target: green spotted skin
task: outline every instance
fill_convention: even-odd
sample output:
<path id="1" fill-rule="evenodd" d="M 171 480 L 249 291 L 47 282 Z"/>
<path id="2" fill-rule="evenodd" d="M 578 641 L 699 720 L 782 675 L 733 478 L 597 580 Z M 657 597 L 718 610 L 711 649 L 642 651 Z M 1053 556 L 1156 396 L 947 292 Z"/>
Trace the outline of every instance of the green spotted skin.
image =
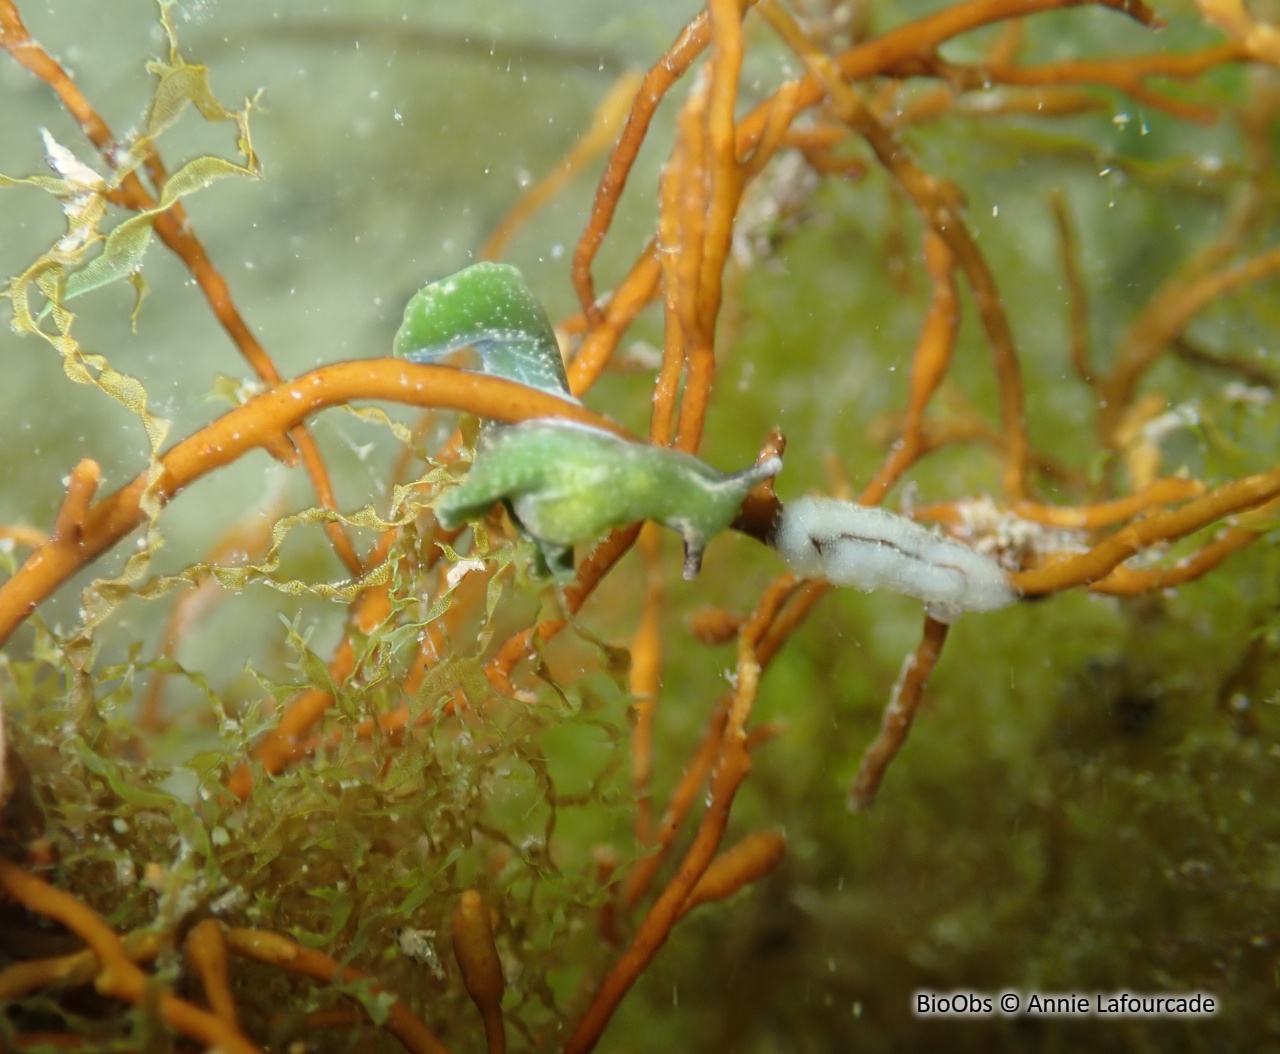
<path id="1" fill-rule="evenodd" d="M 683 452 L 626 440 L 597 429 L 565 421 L 537 419 L 483 433 L 471 471 L 461 485 L 445 494 L 435 509 L 440 523 L 450 529 L 482 515 L 497 501 L 505 501 L 516 523 L 539 544 L 546 566 L 558 576 L 572 570 L 572 544 L 594 538 L 612 527 L 651 519 L 677 531 L 685 542 L 684 577 L 693 578 L 709 540 L 729 527 L 750 489 L 781 470 L 781 460 L 773 457 L 730 476 Z"/>
<path id="2" fill-rule="evenodd" d="M 474 345 L 484 372 L 571 399 L 565 370 L 551 321 L 517 268 L 505 264 L 481 262 L 424 287 L 407 304 L 402 323 L 393 341 L 394 354 L 415 362 L 430 363 L 464 347 Z"/>

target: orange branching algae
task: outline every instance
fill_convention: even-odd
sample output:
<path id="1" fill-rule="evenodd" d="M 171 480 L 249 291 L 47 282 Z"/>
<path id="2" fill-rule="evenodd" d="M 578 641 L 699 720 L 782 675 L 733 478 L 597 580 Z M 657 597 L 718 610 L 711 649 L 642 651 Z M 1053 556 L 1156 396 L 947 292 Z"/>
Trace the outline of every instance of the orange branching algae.
<path id="1" fill-rule="evenodd" d="M 1169 31 L 1141 0 L 957 0 L 930 9 L 774 0 L 708 0 L 642 74 L 616 79 L 580 137 L 473 250 L 499 259 L 607 152 L 587 218 L 558 274 L 580 303 L 558 327 L 572 400 L 464 368 L 370 356 L 287 375 L 247 321 L 243 292 L 214 263 L 183 200 L 223 176 L 268 177 L 249 139 L 250 102 L 228 110 L 178 48 L 168 3 L 160 6 L 168 47 L 142 127 L 121 140 L 68 67 L 30 35 L 14 0 L 0 0 L 0 49 L 52 93 L 98 155 L 90 166 L 45 134 L 53 176 L 16 180 L 59 199 L 69 230 L 7 286 L 16 330 L 55 348 L 69 380 L 95 386 L 142 422 L 150 451 L 125 484 L 110 481 L 111 436 L 89 434 L 48 523 L 1 525 L 0 934 L 0 1045 L 7 1049 L 405 1049 L 416 1052 L 593 1049 L 635 1001 L 669 1000 L 682 948 L 691 949 L 706 1016 L 628 1036 L 629 1049 L 717 1049 L 774 1049 L 751 1031 L 846 1049 L 898 1049 L 916 1037 L 904 995 L 913 985 L 1057 983 L 1149 989 L 1167 980 L 1217 990 L 1274 971 L 1274 892 L 1235 869 L 1250 828 L 1221 789 L 1232 765 L 1257 779 L 1230 792 L 1265 799 L 1276 647 L 1273 533 L 1280 496 L 1273 365 L 1241 345 L 1277 339 L 1267 288 L 1280 270 L 1274 222 L 1278 33 L 1235 3 L 1202 0 Z M 917 647 L 903 649 L 898 609 L 878 607 L 844 637 L 850 602 L 825 582 L 797 580 L 749 541 L 686 587 L 654 528 L 624 524 L 581 555 L 568 585 L 531 580 L 531 553 L 498 508 L 467 527 L 444 531 L 432 511 L 474 456 L 472 422 L 558 417 L 701 456 L 722 445 L 774 459 L 792 439 L 787 473 L 746 497 L 733 528 L 756 541 L 772 541 L 781 499 L 822 483 L 875 507 L 897 492 L 906 513 L 997 560 L 1022 598 L 1012 611 L 948 625 L 926 617 Z M 253 376 L 230 410 L 173 442 L 144 385 L 72 336 L 82 291 L 137 275 L 152 234 L 175 256 Z M 1072 854 L 1095 838 L 1110 795 L 1180 821 L 1150 827 L 1129 851 L 1161 906 L 1197 883 L 1260 899 L 1228 939 L 1164 933 L 1141 977 L 1101 968 L 1041 915 L 1047 903 L 1106 931 L 1105 897 L 1080 882 Z M 970 798 L 1044 847 L 1034 866 L 1006 847 L 989 855 L 1033 892 L 983 910 L 1012 926 L 997 937 L 948 900 L 930 933 L 914 932 L 916 909 L 815 908 L 814 885 L 867 890 L 917 888 L 895 866 L 939 850 L 929 815 L 951 817 Z M 161 574 L 162 510 L 260 450 L 307 476 L 314 508 L 218 509 L 221 543 Z M 316 435 L 338 407 L 388 431 L 397 453 L 376 504 L 349 510 Z M 209 627 L 250 607 L 254 585 L 345 612 L 337 633 L 315 639 L 296 605 L 262 642 Z M 1131 258 L 1105 231 L 1104 177 L 1178 214 Z M 237 161 L 206 155 L 169 173 L 159 143 L 188 106 L 236 132 Z M 941 788 L 910 763 L 978 766 L 1013 741 L 1038 784 Z M 930 681 L 951 677 L 972 700 L 962 741 L 946 749 L 923 736 Z M 990 159 L 1003 151 L 1044 216 L 1003 227 L 975 211 L 1006 178 Z M 827 957 L 840 1015 L 762 957 L 781 947 Z M 71 631 L 54 594 L 145 531 L 119 573 L 90 581 Z M 634 260 L 611 274 L 624 194 L 651 206 Z M 1223 643 L 1207 668 L 1165 676 L 1186 650 L 1158 632 L 1164 624 Z M 963 889 L 991 890 L 987 859 L 935 859 L 924 869 Z M 135 599 L 169 607 L 154 659 L 121 614 Z M 283 548 L 306 526 L 322 529 L 341 582 Z M 981 933 L 1010 957 L 1041 926 L 1045 951 L 1017 977 L 983 954 Z M 843 691 L 890 700 L 875 734 L 865 706 L 837 717 L 811 714 Z M 888 797 L 903 773 L 887 850 L 861 849 Z M 1219 133 L 1229 157 L 1187 158 L 1168 144 Z M 719 919 L 733 919 L 731 970 L 706 963 Z M 1171 697 L 1186 704 L 1164 741 L 1140 737 Z M 1174 612 L 1168 591 L 1196 581 L 1206 616 Z M 1121 655 L 1099 642 L 1103 617 L 1133 628 Z M 412 431 L 366 403 L 427 411 Z M 783 773 L 764 762 L 794 742 L 810 750 Z M 876 634 L 909 653 L 895 683 Z M 971 731 L 986 717 L 1023 730 L 985 741 Z M 642 187 L 643 150 L 666 158 L 655 181 Z M 1001 1020 L 972 1049 L 1013 1041 Z M 1109 597 L 1080 615 L 1063 594 Z M 862 927 L 853 968 L 842 925 Z M 1017 677 L 1000 663 L 1040 647 Z M 1157 754 L 1166 782 L 1138 779 Z M 817 819 L 785 811 L 802 794 Z M 1140 122 L 1139 148 L 1114 138 Z M 179 661 L 199 646 L 206 673 Z"/>

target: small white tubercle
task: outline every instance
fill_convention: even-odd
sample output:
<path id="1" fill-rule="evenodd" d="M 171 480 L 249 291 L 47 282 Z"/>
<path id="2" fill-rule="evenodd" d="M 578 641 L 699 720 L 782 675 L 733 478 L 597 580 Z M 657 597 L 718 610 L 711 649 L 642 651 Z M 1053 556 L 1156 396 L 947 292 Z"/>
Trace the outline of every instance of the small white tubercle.
<path id="1" fill-rule="evenodd" d="M 823 578 L 838 586 L 850 586 L 865 591 L 887 590 L 922 599 L 929 614 L 940 622 L 953 622 L 962 611 L 992 611 L 1015 603 L 1019 594 L 998 562 L 954 539 L 938 534 L 903 516 L 882 509 L 821 497 L 804 497 L 784 504 L 773 544 L 793 572 L 806 578 Z"/>

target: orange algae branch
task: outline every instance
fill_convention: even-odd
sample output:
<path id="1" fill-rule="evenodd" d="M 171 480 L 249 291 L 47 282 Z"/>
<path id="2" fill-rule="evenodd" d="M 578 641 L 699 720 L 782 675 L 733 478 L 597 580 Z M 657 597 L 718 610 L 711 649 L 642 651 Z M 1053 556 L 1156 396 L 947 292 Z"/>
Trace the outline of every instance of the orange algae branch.
<path id="1" fill-rule="evenodd" d="M 1057 9 L 1084 6 L 1104 7 L 1124 14 L 1145 25 L 1156 27 L 1162 25 L 1152 10 L 1138 0 L 1040 0 L 966 0 L 888 31 L 842 53 L 836 60 L 840 75 L 847 81 L 859 81 L 890 72 L 901 65 L 933 52 L 946 41 L 989 24 Z M 766 101 L 755 108 L 738 125 L 739 156 L 744 156 L 761 136 L 767 123 L 770 102 Z M 797 110 L 809 108 L 822 100 L 826 92 L 818 77 L 811 74 L 801 80 L 796 103 Z"/>
<path id="2" fill-rule="evenodd" d="M 849 808 L 854 811 L 863 811 L 873 804 L 887 768 L 904 744 L 923 695 L 923 691 L 939 658 L 950 626 L 926 616 L 922 640 L 915 653 L 908 655 L 883 716 L 880 731 L 865 753 L 848 796 Z"/>
<path id="3" fill-rule="evenodd" d="M 318 951 L 306 948 L 289 939 L 274 932 L 230 927 L 225 934 L 228 947 L 237 954 L 328 984 L 352 985 L 365 980 L 367 975 L 352 967 L 344 965 Z M 393 1034 L 411 1054 L 450 1054 L 449 1050 L 420 1019 L 398 998 L 388 1007 L 385 1028 Z"/>
<path id="4" fill-rule="evenodd" d="M 619 889 L 612 879 L 621 861 L 617 853 L 611 846 L 599 844 L 592 848 L 592 859 L 594 865 L 597 889 L 606 890 L 606 897 L 600 905 L 597 916 L 599 933 L 602 939 L 612 947 L 619 947 L 624 939 L 621 923 Z"/>
<path id="5" fill-rule="evenodd" d="M 936 421 L 926 419 L 922 432 L 923 449 L 921 457 L 953 445 L 973 443 L 985 445 L 1003 454 L 1008 445 L 1006 436 L 988 422 L 969 412 Z M 1028 464 L 1037 472 L 1066 487 L 1079 488 L 1087 483 L 1083 473 L 1046 454 L 1031 450 Z"/>
<path id="6" fill-rule="evenodd" d="M 959 327 L 960 313 L 955 277 L 955 258 L 937 232 L 927 230 L 924 239 L 925 266 L 931 280 L 932 294 L 913 359 L 910 381 L 909 400 L 902 436 L 876 474 L 864 489 L 859 499 L 862 504 L 878 505 L 893 485 L 925 452 L 923 432 L 924 417 L 928 404 L 949 368 Z"/>
<path id="7" fill-rule="evenodd" d="M 104 995 L 134 1003 L 155 999 L 161 1017 L 169 1027 L 210 1047 L 215 1047 L 230 1054 L 261 1054 L 260 1049 L 246 1038 L 232 1025 L 166 992 L 156 995 L 153 982 L 130 958 L 120 937 L 90 908 L 71 894 L 52 886 L 9 861 L 0 859 L 0 888 L 29 910 L 60 922 L 86 942 L 96 956 L 99 968 L 94 985 Z"/>
<path id="8" fill-rule="evenodd" d="M 1225 484 L 1177 509 L 1160 512 L 1126 526 L 1084 554 L 1057 559 L 1043 567 L 1011 575 L 1012 582 L 1025 595 L 1044 595 L 1083 584 L 1091 585 L 1105 578 L 1125 560 L 1155 543 L 1173 541 L 1224 518 L 1262 505 L 1280 496 L 1280 467 L 1267 472 Z"/>
<path id="9" fill-rule="evenodd" d="M 238 1027 L 236 1007 L 228 976 L 228 951 L 222 927 L 216 920 L 206 918 L 195 925 L 187 936 L 186 945 L 187 958 L 203 985 L 207 1002 L 215 1015 L 232 1027 Z"/>
<path id="10" fill-rule="evenodd" d="M 1020 92 L 1009 92 L 994 96 L 983 94 L 958 94 L 958 89 L 948 83 L 904 99 L 894 96 L 892 106 L 883 105 L 878 100 L 874 109 L 879 119 L 891 130 L 897 131 L 909 126 L 919 126 L 947 115 L 978 115 L 984 118 L 998 116 L 1021 115 L 1039 118 L 1065 117 L 1082 113 L 1102 111 L 1111 112 L 1109 102 L 1083 89 L 1052 87 L 1043 87 Z"/>
<path id="11" fill-rule="evenodd" d="M 728 696 L 718 704 L 709 721 L 704 735 L 671 795 L 657 831 L 658 847 L 654 853 L 635 862 L 624 886 L 625 901 L 632 906 L 642 899 L 667 856 L 698 796 L 699 789 L 714 765 L 733 697 Z M 764 669 L 817 602 L 832 587 L 824 579 L 804 582 L 786 602 L 763 635 L 756 653 Z"/>
<path id="12" fill-rule="evenodd" d="M 1252 386 L 1275 388 L 1280 388 L 1280 379 L 1265 365 L 1260 364 L 1243 355 L 1213 353 L 1181 334 L 1173 339 L 1171 347 L 1173 354 L 1186 363 L 1235 374 Z"/>
<path id="13" fill-rule="evenodd" d="M 741 24 L 745 5 L 738 0 L 717 0 L 709 5 L 713 29 L 713 46 L 708 77 L 697 83 L 679 117 L 677 143 L 663 172 L 659 230 L 666 309 L 664 357 L 655 396 L 651 435 L 655 442 L 668 442 L 682 362 L 685 370 L 676 448 L 695 453 L 700 444 L 715 374 L 716 323 L 723 301 L 724 272 L 731 248 L 734 224 L 747 181 L 761 171 L 779 147 L 796 112 L 799 82 L 785 82 L 772 98 L 765 127 L 749 157 L 740 160 L 734 115 L 744 53 Z"/>
<path id="14" fill-rule="evenodd" d="M 299 1020 L 294 1013 L 278 1013 L 271 1016 L 270 1021 L 271 1025 L 296 1023 L 300 1030 L 350 1028 L 359 1024 L 365 1018 L 361 1012 L 352 1008 L 336 1007 L 331 1009 L 311 1012 L 306 1014 Z"/>
<path id="15" fill-rule="evenodd" d="M 1011 502 L 1010 510 L 1022 518 L 1048 526 L 1066 529 L 1094 529 L 1116 525 L 1155 506 L 1181 502 L 1204 493 L 1205 485 L 1196 479 L 1169 477 L 1155 481 L 1133 495 L 1096 504 L 1073 507 L 1049 506 L 1027 501 Z"/>
<path id="16" fill-rule="evenodd" d="M 1252 58 L 1280 67 L 1280 29 L 1272 25 L 1255 21 L 1249 14 L 1242 0 L 1195 0 L 1204 18 L 1212 22 L 1238 42 Z"/>
<path id="17" fill-rule="evenodd" d="M 1237 527 L 1229 529 L 1189 557 L 1171 566 L 1133 569 L 1120 566 L 1091 586 L 1092 591 L 1117 596 L 1134 596 L 1160 589 L 1170 588 L 1200 578 L 1223 562 L 1231 555 L 1258 540 L 1263 532 L 1247 528 Z"/>
<path id="18" fill-rule="evenodd" d="M 1242 286 L 1270 277 L 1280 271 L 1280 248 L 1273 248 L 1214 272 L 1190 278 L 1184 273 L 1165 283 L 1127 333 L 1117 355 L 1113 372 L 1101 381 L 1099 391 L 1105 399 L 1102 421 L 1104 438 L 1112 442 L 1141 379 L 1195 315 L 1216 299 Z M 1208 252 L 1217 252 L 1217 246 L 1210 246 Z"/>
<path id="19" fill-rule="evenodd" d="M 707 810 L 691 845 L 675 876 L 656 900 L 640 926 L 632 942 L 607 975 L 566 1046 L 566 1054 L 585 1054 L 594 1048 L 606 1024 L 627 992 L 667 939 L 693 889 L 709 867 L 724 836 L 734 795 L 751 768 L 745 729 L 758 689 L 762 667 L 756 649 L 773 619 L 800 583 L 792 576 L 784 575 L 771 584 L 740 637 L 736 672 L 737 682 L 720 744 Z"/>
<path id="20" fill-rule="evenodd" d="M 489 1054 L 506 1054 L 506 1038 L 501 1006 L 505 980 L 493 935 L 489 910 L 479 892 L 470 888 L 463 892 L 451 918 L 451 934 L 454 953 L 462 974 L 465 987 L 481 1014 Z"/>
<path id="21" fill-rule="evenodd" d="M 1167 477 L 1156 481 L 1133 494 L 1103 502 L 1076 506 L 1055 506 L 1024 500 L 1009 503 L 1008 509 L 1019 517 L 1045 526 L 1069 530 L 1088 530 L 1114 526 L 1156 506 L 1179 503 L 1203 494 L 1206 488 L 1201 481 L 1180 477 Z M 951 501 L 915 508 L 912 519 L 958 527 L 965 522 L 964 501 Z"/>
<path id="22" fill-rule="evenodd" d="M 27 548 L 36 548 L 46 543 L 50 539 L 46 533 L 35 528 L 18 525 L 0 525 L 0 542 L 9 542 Z"/>
<path id="23" fill-rule="evenodd" d="M 1156 92 L 1144 82 L 1156 76 L 1191 79 L 1221 65 L 1248 60 L 1248 54 L 1242 46 L 1228 43 L 1192 52 L 1126 56 L 1088 60 L 1072 60 L 1028 66 L 1014 66 L 992 63 L 964 66 L 933 60 L 924 63 L 925 69 L 942 77 L 958 88 L 986 90 L 992 83 L 1018 87 L 1034 87 L 1082 84 L 1107 86 L 1122 91 L 1135 101 L 1164 111 L 1180 119 L 1198 123 L 1210 123 L 1218 117 L 1219 107 L 1190 103 Z M 909 59 L 901 73 L 915 72 L 916 62 Z"/>
<path id="24" fill-rule="evenodd" d="M 644 567 L 644 594 L 639 623 L 632 641 L 629 683 L 635 717 L 631 731 L 631 778 L 633 795 L 636 801 L 634 827 L 637 844 L 648 845 L 652 836 L 652 805 L 653 733 L 655 712 L 660 698 L 663 654 L 662 619 L 664 596 L 661 560 L 661 543 L 657 526 L 647 523 L 640 532 L 639 545 Z"/>
<path id="25" fill-rule="evenodd" d="M 680 287 L 678 296 L 689 305 L 682 314 L 682 326 L 686 331 L 686 374 L 678 427 L 677 448 L 693 454 L 699 448 L 715 372 L 714 336 L 722 299 L 722 276 L 731 245 L 734 221 L 747 175 L 737 159 L 734 112 L 743 60 L 742 21 L 746 5 L 742 0 L 710 0 L 708 6 L 713 32 L 706 110 L 706 165 L 693 161 L 684 175 L 686 187 L 705 187 L 705 203 L 685 191 L 690 209 L 697 209 L 696 224 L 682 239 L 684 250 L 677 255 Z M 702 242 L 696 255 L 689 252 L 689 243 Z M 692 327 L 684 320 L 692 314 Z"/>
<path id="26" fill-rule="evenodd" d="M 698 313 L 708 332 L 712 331 L 720 300 L 720 279 L 732 234 L 732 228 L 744 180 L 744 172 L 738 161 L 734 113 L 744 55 L 742 21 L 748 4 L 741 0 L 710 0 L 708 7 L 712 22 L 713 36 L 706 120 L 710 167 L 710 189 L 704 246 L 700 259 L 701 270 L 698 276 Z M 770 123 L 776 121 L 776 103 L 770 113 Z"/>
<path id="27" fill-rule="evenodd" d="M 1027 439 L 1021 371 L 1006 313 L 989 267 L 961 218 L 957 193 L 954 188 L 920 169 L 852 87 L 845 82 L 835 61 L 817 46 L 790 14 L 774 0 L 763 0 L 758 9 L 786 44 L 803 60 L 830 98 L 834 113 L 865 139 L 884 168 L 914 202 L 922 218 L 948 246 L 968 280 L 993 352 L 1006 446 L 1005 489 L 1012 497 L 1021 497 L 1025 491 L 1030 448 Z"/>
<path id="28" fill-rule="evenodd" d="M 753 832 L 714 859 L 690 893 L 680 911 L 682 917 L 701 905 L 725 899 L 767 874 L 780 864 L 785 854 L 785 841 L 782 835 L 774 831 Z"/>
<path id="29" fill-rule="evenodd" d="M 687 24 L 664 56 L 646 73 L 637 92 L 628 118 L 598 186 L 589 221 L 575 249 L 572 271 L 573 282 L 588 321 L 594 326 L 600 322 L 599 308 L 596 304 L 591 266 L 608 230 L 627 179 L 656 110 L 663 98 L 707 46 L 711 36 L 710 18 L 704 11 Z"/>
<path id="30" fill-rule="evenodd" d="M 674 433 L 675 407 L 690 343 L 698 338 L 700 322 L 696 305 L 698 279 L 704 245 L 708 183 L 704 169 L 706 146 L 705 120 L 707 96 L 705 79 L 698 79 L 678 117 L 676 142 L 660 177 L 658 242 L 661 254 L 664 313 L 664 346 L 660 369 L 654 387 L 649 435 L 652 442 L 668 446 Z"/>
<path id="31" fill-rule="evenodd" d="M 0 1004 L 45 988 L 56 986 L 62 988 L 87 984 L 93 981 L 100 969 L 99 960 L 91 948 L 69 954 L 41 959 L 16 962 L 0 971 Z M 125 953 L 132 962 L 140 964 L 154 960 L 163 951 L 160 934 L 135 931 L 124 935 L 121 940 Z"/>
<path id="32" fill-rule="evenodd" d="M 109 128 L 83 95 L 63 68 L 31 38 L 15 5 L 9 0 L 0 0 L 0 45 L 22 66 L 37 77 L 50 85 L 71 115 L 98 149 L 104 149 L 114 142 Z M 126 177 L 137 180 L 137 176 Z"/>
<path id="33" fill-rule="evenodd" d="M 669 799 L 667 807 L 655 832 L 657 847 L 653 853 L 636 861 L 628 874 L 624 884 L 624 900 L 630 907 L 638 904 L 648 891 L 671 849 L 697 799 L 698 793 L 716 761 L 733 697 L 729 696 L 720 701 L 710 718 L 703 736 Z"/>
<path id="34" fill-rule="evenodd" d="M 662 271 L 657 240 L 652 240 L 623 281 L 612 294 L 602 316 L 593 324 L 568 368 L 570 391 L 579 397 L 598 380 L 614 351 L 623 333 L 639 313 L 656 295 Z"/>
<path id="35" fill-rule="evenodd" d="M 339 363 L 324 367 L 256 396 L 173 447 L 160 458 L 161 475 L 149 489 L 146 471 L 120 490 L 93 505 L 85 514 L 78 543 L 55 539 L 31 553 L 19 570 L 0 589 L 0 646 L 44 599 L 68 578 L 145 521 L 140 502 L 145 491 L 162 506 L 200 477 L 235 461 L 253 448 L 264 447 L 316 411 L 360 399 L 378 399 L 425 407 L 449 408 L 509 423 L 541 416 L 561 417 L 625 435 L 617 425 L 583 407 L 511 381 L 441 366 L 413 364 L 392 358 Z"/>
<path id="36" fill-rule="evenodd" d="M 1050 195 L 1050 203 L 1058 229 L 1059 243 L 1067 294 L 1068 329 L 1070 342 L 1070 358 L 1076 374 L 1084 384 L 1096 389 L 1096 375 L 1090 361 L 1089 332 L 1089 312 L 1087 291 L 1080 265 L 1078 242 L 1065 197 L 1060 189 L 1055 188 Z"/>
<path id="37" fill-rule="evenodd" d="M 746 620 L 746 616 L 718 607 L 713 606 L 699 609 L 689 617 L 689 629 L 692 636 L 701 643 L 708 646 L 717 646 L 727 643 L 735 638 Z"/>
<path id="38" fill-rule="evenodd" d="M 791 135 L 796 134 L 802 137 L 806 129 L 794 134 L 790 129 L 799 109 L 801 81 L 790 80 L 783 83 L 774 94 L 767 113 L 764 128 L 749 156 L 740 158 L 744 176 L 749 179 L 759 175 L 778 150 L 785 145 L 795 146 L 803 152 L 804 148 L 791 141 Z M 849 176 L 862 173 L 862 164 L 856 159 L 843 158 L 839 162 L 833 171 Z M 735 135 L 735 143 L 740 139 Z"/>
<path id="39" fill-rule="evenodd" d="M 67 485 L 64 499 L 57 514 L 50 541 L 54 544 L 72 546 L 79 543 L 84 523 L 100 481 L 100 466 L 92 459 L 83 459 L 72 470 Z"/>
<path id="40" fill-rule="evenodd" d="M 985 61 L 994 64 L 1010 65 L 1017 61 L 1018 57 L 1024 50 L 1026 34 L 1026 22 L 1022 19 L 1014 19 L 1004 24 L 984 55 Z"/>

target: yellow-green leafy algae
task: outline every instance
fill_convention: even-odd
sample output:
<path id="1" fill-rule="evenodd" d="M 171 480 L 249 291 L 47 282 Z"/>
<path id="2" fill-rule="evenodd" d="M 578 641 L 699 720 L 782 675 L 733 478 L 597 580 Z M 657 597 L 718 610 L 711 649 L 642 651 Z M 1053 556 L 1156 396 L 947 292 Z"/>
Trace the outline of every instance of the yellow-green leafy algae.
<path id="1" fill-rule="evenodd" d="M 457 657 L 418 693 L 413 731 L 405 737 L 356 737 L 357 717 L 386 706 L 395 670 L 414 635 L 397 631 L 395 620 L 362 646 L 369 672 L 340 689 L 338 706 L 313 760 L 283 775 L 260 779 L 245 804 L 229 798 L 222 786 L 245 741 L 262 727 L 262 715 L 252 710 L 223 715 L 222 727 L 203 734 L 205 748 L 174 767 L 147 760 L 124 705 L 136 683 L 155 671 L 149 663 L 88 669 L 82 693 L 67 691 L 77 673 L 58 652 L 62 642 L 42 631 L 42 660 L 3 665 L 3 692 L 23 702 L 11 711 L 13 792 L 4 815 L 4 849 L 42 844 L 56 864 L 52 879 L 74 890 L 120 931 L 177 935 L 209 915 L 230 925 L 269 928 L 365 971 L 393 990 L 459 1050 L 476 1049 L 471 1007 L 448 946 L 449 916 L 462 889 L 480 888 L 498 916 L 497 941 L 508 979 L 507 1020 L 525 1042 L 561 1021 L 593 955 L 595 914 L 604 897 L 589 847 L 597 838 L 613 841 L 626 830 L 630 810 L 618 743 L 626 701 L 611 679 L 588 678 L 520 708 L 498 707 L 475 661 Z M 377 1023 L 385 1020 L 387 997 L 370 986 L 320 985 L 238 960 L 231 971 L 242 1021 L 254 1033 L 281 1044 L 303 1039 L 315 1050 L 396 1050 L 396 1043 L 370 1024 L 326 1034 L 306 1024 L 308 1012 L 350 1005 L 340 992 L 358 999 Z M 101 1040 L 101 1051 L 156 1027 L 150 1011 L 87 1005 L 40 995 L 10 1001 L 0 1021 L 0 1036 L 62 1026 Z M 3 955 L 22 958 L 77 950 L 80 942 L 10 906 L 0 908 Z M 260 681 L 284 699 L 308 688 L 334 688 L 296 636 L 295 678 L 288 684 Z M 475 708 L 454 715 L 443 705 L 456 685 L 465 685 Z M 168 951 L 160 974 L 183 991 L 189 983 Z"/>

